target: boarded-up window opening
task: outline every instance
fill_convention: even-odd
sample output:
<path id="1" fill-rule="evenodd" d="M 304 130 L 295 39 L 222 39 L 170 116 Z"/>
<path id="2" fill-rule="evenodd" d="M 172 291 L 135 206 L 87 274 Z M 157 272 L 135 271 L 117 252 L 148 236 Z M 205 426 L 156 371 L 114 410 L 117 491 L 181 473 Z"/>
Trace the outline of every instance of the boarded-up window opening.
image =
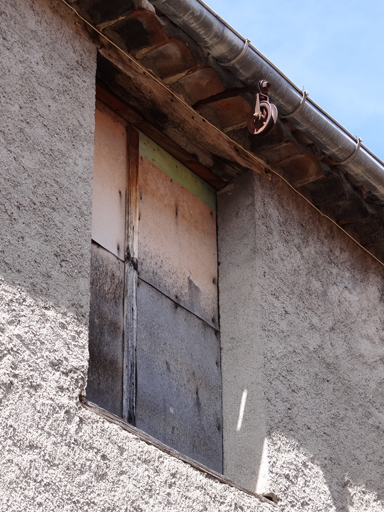
<path id="1" fill-rule="evenodd" d="M 90 331 L 90 364 L 87 397 L 102 407 L 120 416 L 168 445 L 218 471 L 222 472 L 222 426 L 220 349 L 217 297 L 216 192 L 209 185 L 145 136 L 132 129 L 104 110 L 96 112 L 95 156 Z"/>

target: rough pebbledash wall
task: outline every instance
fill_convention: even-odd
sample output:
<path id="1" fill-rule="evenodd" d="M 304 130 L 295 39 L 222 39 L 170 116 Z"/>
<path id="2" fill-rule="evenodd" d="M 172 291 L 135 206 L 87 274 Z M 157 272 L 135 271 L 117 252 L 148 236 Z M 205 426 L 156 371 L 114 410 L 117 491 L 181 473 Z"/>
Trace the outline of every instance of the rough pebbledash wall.
<path id="1" fill-rule="evenodd" d="M 254 183 L 257 207 L 256 233 L 259 261 L 261 337 L 265 340 L 264 352 L 268 425 L 268 449 L 271 482 L 285 498 L 285 510 L 320 510 L 358 512 L 376 512 L 384 510 L 384 452 L 383 448 L 384 418 L 384 267 L 367 254 L 335 226 L 321 216 L 279 180 L 273 180 L 272 186 L 259 180 Z"/>
<path id="2" fill-rule="evenodd" d="M 273 509 L 249 496 L 208 477 L 82 408 L 77 397 L 84 391 L 87 372 L 91 207 L 96 49 L 77 31 L 74 18 L 58 0 L 3 0 L 0 6 L 0 387 L 0 512 L 71 511 L 246 511 L 265 512 Z M 224 453 L 226 473 L 252 490 L 273 491 L 281 498 L 279 511 L 384 512 L 384 417 L 383 268 L 277 179 L 267 182 L 249 173 L 219 195 L 220 295 L 224 384 Z"/>
<path id="3" fill-rule="evenodd" d="M 0 100 L 0 396 L 0 510 L 5 512 L 68 511 L 228 511 L 243 510 L 266 512 L 270 506 L 204 475 L 190 466 L 163 453 L 81 407 L 78 397 L 84 391 L 88 360 L 88 329 L 90 246 L 96 51 L 75 28 L 75 21 L 69 12 L 59 1 L 37 0 L 4 0 L 0 6 L 1 77 Z"/>
<path id="4" fill-rule="evenodd" d="M 219 194 L 219 269 L 224 411 L 224 468 L 227 475 L 252 490 L 273 491 L 282 499 L 279 505 L 280 511 L 375 512 L 384 511 L 384 333 L 384 268 L 276 177 L 269 182 L 249 172 Z M 241 401 L 246 389 L 246 400 L 242 410 Z"/>

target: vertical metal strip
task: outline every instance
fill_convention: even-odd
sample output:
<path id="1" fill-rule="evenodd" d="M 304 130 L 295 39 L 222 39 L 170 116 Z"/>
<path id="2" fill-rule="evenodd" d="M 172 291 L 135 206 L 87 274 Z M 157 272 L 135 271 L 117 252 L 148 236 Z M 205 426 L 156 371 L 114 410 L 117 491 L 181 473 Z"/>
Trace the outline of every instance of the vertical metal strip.
<path id="1" fill-rule="evenodd" d="M 125 323 L 124 336 L 124 364 L 123 387 L 123 419 L 135 426 L 136 390 L 137 375 L 136 360 L 137 316 L 137 291 L 138 269 L 138 210 L 139 200 L 138 193 L 139 147 L 139 133 L 130 125 L 127 129 L 128 176 L 126 192 L 126 225 L 125 248 L 125 279 L 124 312 Z"/>

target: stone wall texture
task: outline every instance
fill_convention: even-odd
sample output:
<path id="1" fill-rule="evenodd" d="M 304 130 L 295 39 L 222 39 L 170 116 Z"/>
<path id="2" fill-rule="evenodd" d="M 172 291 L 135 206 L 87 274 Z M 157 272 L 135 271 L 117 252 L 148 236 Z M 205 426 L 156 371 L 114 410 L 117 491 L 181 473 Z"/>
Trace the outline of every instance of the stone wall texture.
<path id="1" fill-rule="evenodd" d="M 265 512 L 271 508 L 254 498 L 211 478 L 86 410 L 80 405 L 79 396 L 85 389 L 88 360 L 88 330 L 92 179 L 96 59 L 96 50 L 78 30 L 70 11 L 58 0 L 4 0 L 0 6 L 1 78 L 0 105 L 0 334 L 0 510 L 5 512 L 68 511 L 248 511 Z"/>

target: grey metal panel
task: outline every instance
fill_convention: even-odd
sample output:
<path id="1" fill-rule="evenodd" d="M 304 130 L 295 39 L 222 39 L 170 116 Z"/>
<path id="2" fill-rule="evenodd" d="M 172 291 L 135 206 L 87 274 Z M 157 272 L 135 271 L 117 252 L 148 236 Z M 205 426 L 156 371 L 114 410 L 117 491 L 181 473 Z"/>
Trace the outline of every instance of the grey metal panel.
<path id="1" fill-rule="evenodd" d="M 215 330 L 200 319 L 175 303 L 151 286 L 140 280 L 137 292 L 138 306 L 137 352 L 137 385 L 136 426 L 168 445 L 213 469 L 222 473 L 222 414 L 221 393 L 220 342 Z"/>
<path id="2" fill-rule="evenodd" d="M 87 389 L 87 398 L 101 407 L 117 415 L 122 416 L 123 368 L 123 322 L 124 318 L 123 311 L 124 285 L 124 263 L 115 256 L 96 244 L 92 243 L 91 276 L 91 295 L 89 333 L 89 346 L 90 354 Z"/>
<path id="3" fill-rule="evenodd" d="M 141 156 L 139 170 L 139 187 L 140 191 L 139 212 L 139 276 L 163 292 L 169 297 L 218 329 L 216 213 L 199 198 L 167 175 L 147 159 Z M 169 165 L 175 165 L 170 158 Z"/>

